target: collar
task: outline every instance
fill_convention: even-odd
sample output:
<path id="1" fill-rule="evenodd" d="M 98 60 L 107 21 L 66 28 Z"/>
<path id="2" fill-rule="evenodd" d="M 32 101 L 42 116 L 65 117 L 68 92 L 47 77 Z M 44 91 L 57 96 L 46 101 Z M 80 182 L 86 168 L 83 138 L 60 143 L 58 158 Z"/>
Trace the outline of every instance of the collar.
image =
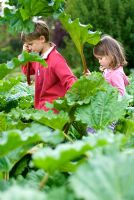
<path id="1" fill-rule="evenodd" d="M 50 48 L 43 54 L 40 56 L 44 59 L 47 59 L 52 50 L 57 46 L 55 44 L 51 42 L 50 44 Z"/>

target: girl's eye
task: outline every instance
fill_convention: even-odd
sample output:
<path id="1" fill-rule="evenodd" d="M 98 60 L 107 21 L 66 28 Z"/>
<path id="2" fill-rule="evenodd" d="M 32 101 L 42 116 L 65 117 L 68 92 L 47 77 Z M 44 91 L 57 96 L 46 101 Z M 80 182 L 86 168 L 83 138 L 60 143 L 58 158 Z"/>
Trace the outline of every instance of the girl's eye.
<path id="1" fill-rule="evenodd" d="M 103 58 L 101 57 L 97 57 L 98 60 L 101 60 Z"/>

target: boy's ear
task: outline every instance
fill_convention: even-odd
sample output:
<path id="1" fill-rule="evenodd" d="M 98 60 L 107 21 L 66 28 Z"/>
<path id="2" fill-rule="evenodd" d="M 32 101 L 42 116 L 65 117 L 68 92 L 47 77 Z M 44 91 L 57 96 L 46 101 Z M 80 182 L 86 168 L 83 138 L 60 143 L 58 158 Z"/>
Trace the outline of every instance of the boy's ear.
<path id="1" fill-rule="evenodd" d="M 40 40 L 43 40 L 41 41 L 46 42 L 46 40 L 44 36 L 40 36 Z"/>

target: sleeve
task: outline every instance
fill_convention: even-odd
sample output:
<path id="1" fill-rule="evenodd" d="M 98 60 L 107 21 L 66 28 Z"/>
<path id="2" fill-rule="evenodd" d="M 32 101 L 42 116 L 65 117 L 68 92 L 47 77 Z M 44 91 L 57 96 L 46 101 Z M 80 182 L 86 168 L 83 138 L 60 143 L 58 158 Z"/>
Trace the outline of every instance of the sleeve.
<path id="1" fill-rule="evenodd" d="M 118 72 L 117 72 L 113 74 L 111 78 L 111 84 L 112 86 L 117 88 L 121 96 L 124 96 L 126 91 L 125 86 L 125 85 L 122 73 Z"/>
<path id="2" fill-rule="evenodd" d="M 28 75 L 29 72 L 29 75 L 34 75 L 35 73 L 34 66 L 33 68 L 33 63 L 30 62 L 25 65 L 23 65 L 21 66 L 22 72 L 26 75 Z"/>
<path id="3" fill-rule="evenodd" d="M 58 77 L 60 79 L 61 83 L 66 89 L 67 90 L 69 90 L 73 84 L 75 82 L 76 82 L 77 79 L 72 72 L 64 58 L 61 56 L 58 57 L 58 62 L 56 62 L 54 69 L 55 73 Z"/>

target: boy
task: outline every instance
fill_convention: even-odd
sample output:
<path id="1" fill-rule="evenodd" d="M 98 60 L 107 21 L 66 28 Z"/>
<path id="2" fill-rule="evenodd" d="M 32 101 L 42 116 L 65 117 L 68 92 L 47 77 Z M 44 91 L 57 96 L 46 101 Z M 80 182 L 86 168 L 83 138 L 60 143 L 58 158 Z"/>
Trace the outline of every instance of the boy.
<path id="1" fill-rule="evenodd" d="M 36 52 L 45 59 L 46 62 L 48 66 L 46 67 L 41 66 L 41 64 L 37 62 L 32 62 L 28 63 L 29 70 L 29 74 L 31 75 L 35 75 L 35 88 L 34 105 L 35 109 L 42 109 L 46 111 L 49 109 L 45 106 L 46 101 L 47 102 L 52 103 L 52 102 L 60 97 L 63 97 L 70 88 L 77 78 L 74 76 L 62 55 L 57 51 L 55 46 L 53 43 L 49 42 L 49 31 L 48 27 L 44 21 L 40 20 L 39 19 L 36 23 L 35 21 L 35 27 L 34 32 L 27 34 L 22 33 L 22 40 L 24 41 L 23 50 L 29 52 Z M 27 64 L 26 66 L 22 66 L 22 72 L 28 76 Z"/>

